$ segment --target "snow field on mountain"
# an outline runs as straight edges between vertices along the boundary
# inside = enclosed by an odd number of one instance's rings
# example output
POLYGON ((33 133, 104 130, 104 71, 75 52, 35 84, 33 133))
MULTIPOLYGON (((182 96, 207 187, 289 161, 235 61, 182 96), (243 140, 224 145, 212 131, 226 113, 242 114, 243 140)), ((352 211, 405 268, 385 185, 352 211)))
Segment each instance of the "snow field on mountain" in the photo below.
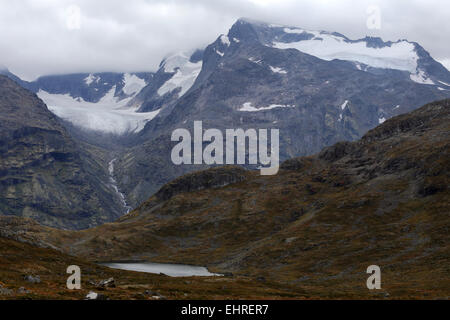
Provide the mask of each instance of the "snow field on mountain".
POLYGON ((366 42, 362 40, 358 42, 350 42, 341 37, 325 33, 313 31, 305 31, 301 29, 296 29, 284 28, 284 32, 289 33, 309 33, 315 36, 310 40, 304 40, 296 42, 273 42, 273 47, 281 49, 287 49, 292 48, 328 61, 336 59, 352 61, 356 61, 373 67, 402 70, 412 73, 416 73, 418 56, 416 55, 414 44, 405 41, 401 41, 382 48, 367 47, 366 42))
POLYGON ((247 102, 243 104, 243 105, 239 110, 239 111, 244 112, 256 112, 260 111, 269 110, 277 108, 293 108, 296 106, 292 105, 286 105, 276 104, 272 104, 266 107, 254 107, 251 102, 247 102))
POLYGON ((202 67, 202 62, 200 61, 196 63, 190 62, 188 57, 183 54, 178 54, 167 58, 163 66, 165 72, 170 73, 175 73, 172 78, 165 82, 158 90, 158 94, 161 96, 178 88, 182 88, 179 93, 179 97, 183 96, 192 86, 200 72, 202 67))
POLYGON ((126 107, 127 103, 131 100, 131 97, 121 100, 114 96, 116 88, 114 85, 109 92, 97 103, 88 102, 79 97, 75 99, 68 94, 51 94, 42 90, 38 91, 38 95, 47 105, 49 110, 64 120, 68 121, 80 128, 95 131, 120 135, 122 134, 138 132, 142 130, 147 122, 157 116, 160 110, 144 113, 136 113, 137 108, 126 107))
POLYGON ((140 78, 135 75, 132 75, 128 73, 125 73, 123 79, 124 84, 123 91, 126 95, 131 95, 140 92, 147 84, 145 80, 140 78))

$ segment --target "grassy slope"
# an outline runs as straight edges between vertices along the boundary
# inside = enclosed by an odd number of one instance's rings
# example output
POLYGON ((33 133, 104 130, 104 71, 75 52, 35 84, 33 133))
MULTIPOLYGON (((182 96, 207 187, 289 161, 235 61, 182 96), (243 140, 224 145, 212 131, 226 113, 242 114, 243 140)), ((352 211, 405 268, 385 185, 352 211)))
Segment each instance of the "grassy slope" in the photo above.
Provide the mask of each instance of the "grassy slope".
POLYGON ((290 291, 286 288, 280 289, 278 284, 258 282, 244 277, 204 277, 172 278, 166 276, 116 270, 102 267, 82 259, 67 255, 52 249, 38 248, 31 245, 0 237, 0 286, 12 291, 11 295, 0 294, 0 300, 5 299, 83 299, 90 290, 103 294, 112 299, 153 299, 151 294, 146 294, 145 290, 150 290, 170 299, 238 299, 244 296, 253 299, 278 299, 291 297, 290 291), (66 285, 67 275, 66 268, 70 265, 79 265, 82 273, 82 290, 67 290, 66 285), (109 288, 105 290, 99 290, 91 282, 98 282, 114 276, 116 283, 116 288, 109 288), (39 275, 42 283, 32 284, 23 279, 23 275, 39 275), (22 287, 29 291, 25 293, 17 292, 22 287))

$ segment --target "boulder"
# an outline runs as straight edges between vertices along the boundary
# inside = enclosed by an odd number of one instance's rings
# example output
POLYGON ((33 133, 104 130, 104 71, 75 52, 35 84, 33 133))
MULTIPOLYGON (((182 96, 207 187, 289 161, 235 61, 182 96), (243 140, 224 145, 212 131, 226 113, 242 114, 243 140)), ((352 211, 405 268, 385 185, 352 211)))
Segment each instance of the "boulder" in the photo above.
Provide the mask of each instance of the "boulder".
POLYGON ((97 293, 93 291, 91 291, 86 295, 85 300, 108 300, 107 296, 106 296, 102 294, 97 293))
POLYGON ((39 275, 35 276, 31 275, 25 275, 24 278, 24 280, 30 283, 35 284, 40 283, 41 281, 40 277, 39 275))
POLYGON ((116 287, 114 278, 110 278, 105 280, 100 281, 97 285, 97 287, 102 289, 109 288, 114 288, 116 287))
POLYGON ((13 294, 13 290, 3 287, 4 286, 0 284, 0 296, 4 295, 5 296, 11 296, 13 294))

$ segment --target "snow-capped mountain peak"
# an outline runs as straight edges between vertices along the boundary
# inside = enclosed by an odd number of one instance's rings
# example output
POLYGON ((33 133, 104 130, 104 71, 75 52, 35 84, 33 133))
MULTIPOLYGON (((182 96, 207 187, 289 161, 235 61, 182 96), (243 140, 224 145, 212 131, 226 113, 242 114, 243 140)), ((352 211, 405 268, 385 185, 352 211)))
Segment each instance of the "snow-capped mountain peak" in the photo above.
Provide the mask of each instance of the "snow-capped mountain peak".
POLYGON ((417 65, 418 57, 413 44, 406 41, 391 43, 381 46, 375 47, 370 45, 370 41, 366 38, 361 40, 352 41, 336 35, 324 32, 307 31, 299 29, 282 28, 286 34, 298 34, 306 39, 298 39, 298 41, 274 40, 271 46, 281 49, 296 49, 305 53, 310 54, 324 60, 330 61, 335 59, 360 62, 375 68, 392 69, 407 71, 411 73, 415 73, 417 69, 417 65))
POLYGON ((395 42, 385 41, 378 37, 367 37, 356 40, 352 40, 337 32, 319 31, 308 30, 297 27, 266 23, 245 18, 240 18, 229 31, 228 38, 246 39, 248 41, 258 41, 267 46, 279 49, 295 49, 304 53, 309 54, 326 61, 339 60, 354 62, 356 67, 362 71, 370 72, 371 68, 403 71, 410 80, 420 84, 429 85, 438 85, 438 81, 450 80, 450 73, 439 63, 432 58, 427 51, 417 43, 403 39, 395 42))

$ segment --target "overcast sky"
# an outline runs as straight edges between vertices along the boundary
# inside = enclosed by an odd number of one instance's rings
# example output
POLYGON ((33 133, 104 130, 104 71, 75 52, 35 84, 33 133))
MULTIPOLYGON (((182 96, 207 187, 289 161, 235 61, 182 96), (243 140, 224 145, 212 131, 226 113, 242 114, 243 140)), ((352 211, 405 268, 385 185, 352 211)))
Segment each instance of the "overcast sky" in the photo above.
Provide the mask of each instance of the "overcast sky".
POLYGON ((204 47, 215 40, 219 34, 226 33, 238 17, 247 17, 268 22, 298 26, 306 29, 336 31, 355 39, 368 35, 381 37, 386 40, 408 39, 419 43, 450 70, 450 1, 446 0, 217 0, 66 0, 0 0, 0 65, 6 66, 14 73, 28 80, 47 74, 111 71, 155 71, 162 58, 170 52, 190 50, 197 47, 204 47), (367 20, 374 17, 373 5, 380 9, 381 24, 379 29, 368 29, 367 20))

